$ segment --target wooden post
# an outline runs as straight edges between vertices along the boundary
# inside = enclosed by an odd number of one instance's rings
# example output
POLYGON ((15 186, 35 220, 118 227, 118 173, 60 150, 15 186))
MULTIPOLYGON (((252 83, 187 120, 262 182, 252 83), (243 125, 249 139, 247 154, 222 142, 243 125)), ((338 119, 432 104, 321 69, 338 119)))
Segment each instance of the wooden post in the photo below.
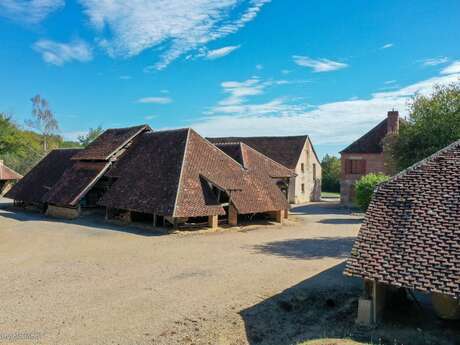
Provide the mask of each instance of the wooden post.
POLYGON ((230 203, 228 211, 228 224, 232 226, 237 226, 238 224, 238 213, 235 207, 230 203))
POLYGON ((209 227, 213 230, 216 230, 218 227, 218 215, 212 215, 208 216, 208 223, 209 227))
POLYGON ((289 215, 289 212, 287 208, 285 211, 284 209, 284 219, 288 219, 289 215))
POLYGON ((275 221, 278 223, 282 223, 284 218, 284 214, 285 210, 277 210, 279 211, 275 211, 275 221))

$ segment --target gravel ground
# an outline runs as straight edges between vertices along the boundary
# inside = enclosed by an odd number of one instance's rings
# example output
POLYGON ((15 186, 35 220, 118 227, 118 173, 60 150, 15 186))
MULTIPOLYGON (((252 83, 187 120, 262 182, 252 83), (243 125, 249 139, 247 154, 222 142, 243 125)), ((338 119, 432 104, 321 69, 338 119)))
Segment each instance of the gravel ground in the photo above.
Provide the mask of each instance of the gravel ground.
POLYGON ((334 201, 295 207, 286 225, 255 225, 215 232, 190 232, 166 235, 133 228, 109 225, 94 217, 90 217, 70 222, 56 221, 35 213, 14 211, 5 203, 1 204, 0 215, 0 344, 44 344, 48 345, 109 344, 135 345, 140 344, 255 344, 259 339, 251 339, 251 316, 256 308, 286 289, 309 281, 318 288, 340 287, 344 284, 356 284, 339 274, 359 228, 361 217, 347 213, 334 201), (336 272, 322 278, 320 272, 336 272))

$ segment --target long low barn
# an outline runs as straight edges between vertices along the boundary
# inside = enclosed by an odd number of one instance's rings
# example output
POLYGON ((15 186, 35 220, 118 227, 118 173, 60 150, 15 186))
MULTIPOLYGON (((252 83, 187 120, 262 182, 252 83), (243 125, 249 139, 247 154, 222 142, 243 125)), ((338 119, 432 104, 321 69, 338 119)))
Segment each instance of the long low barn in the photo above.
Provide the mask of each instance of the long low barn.
POLYGON ((150 223, 156 225, 175 225, 208 222, 210 227, 217 227, 219 219, 227 219, 230 224, 237 225, 239 215, 262 213, 268 214, 281 222, 287 215, 288 204, 283 189, 290 178, 295 177, 294 172, 243 144, 218 148, 191 129, 183 129, 164 131, 152 131, 150 127, 144 126, 107 130, 85 149, 65 149, 52 151, 5 196, 15 200, 16 204, 30 204, 40 207, 50 215, 76 219, 84 208, 105 207, 107 217, 127 221, 150 223))

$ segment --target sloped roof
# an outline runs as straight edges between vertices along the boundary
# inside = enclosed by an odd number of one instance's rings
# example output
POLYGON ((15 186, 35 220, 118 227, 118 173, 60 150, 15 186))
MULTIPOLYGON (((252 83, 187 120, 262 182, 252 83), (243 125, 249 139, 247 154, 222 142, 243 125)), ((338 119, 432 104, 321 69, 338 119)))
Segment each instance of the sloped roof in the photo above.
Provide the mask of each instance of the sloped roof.
POLYGON ((301 136, 294 136, 250 137, 232 137, 208 138, 208 140, 215 144, 222 143, 234 143, 243 142, 266 156, 290 169, 295 169, 306 141, 310 138, 306 135, 301 136))
POLYGON ((4 164, 0 164, 0 180, 20 180, 22 177, 22 175, 21 175, 12 169, 7 166, 3 163, 4 164))
POLYGON ((245 144, 240 142, 240 143, 219 143, 215 145, 243 166, 244 168, 264 173, 273 178, 287 178, 296 176, 293 170, 289 169, 245 144))
MULTIPOLYGON (((388 132, 387 123, 389 118, 387 118, 369 131, 344 149, 339 153, 373 153, 378 154, 383 152, 383 140, 386 136, 388 132)), ((400 125, 405 122, 403 119, 399 118, 400 125)))
POLYGON ((42 200, 52 204, 65 206, 67 205, 74 206, 78 203, 80 199, 94 184, 97 180, 106 170, 110 164, 109 162, 99 162, 77 161, 64 172, 62 176, 42 200))
POLYGON ((129 127, 125 128, 109 129, 105 131, 84 149, 83 149, 71 159, 78 160, 107 160, 123 146, 125 145, 137 135, 143 131, 151 129, 148 125, 140 125, 142 126, 129 127))
POLYGON ((114 166, 106 175, 119 178, 98 202, 107 207, 117 208, 149 213, 156 213, 162 215, 172 215, 176 197, 187 138, 187 129, 167 131, 155 132, 148 132, 140 134, 136 142, 114 165, 114 166))
POLYGON ((401 286, 426 292, 437 292, 460 299, 460 140, 446 148, 397 175, 377 188, 345 269, 345 274, 369 279, 396 286, 401 286))
POLYGON ((99 203, 104 206, 176 217, 189 217, 224 214, 225 212, 209 188, 208 181, 231 194, 232 200, 240 213, 273 211, 287 208, 287 203, 282 193, 271 180, 257 176, 246 170, 236 161, 190 129, 145 133, 141 134, 130 149, 114 166, 106 175, 118 178, 107 193, 103 196, 99 203))
POLYGON ((43 198, 46 194, 56 183, 61 177, 65 170, 71 167, 75 163, 70 159, 82 149, 58 149, 52 151, 39 162, 32 170, 16 183, 13 187, 5 196, 12 199, 37 203, 43 202, 43 198))

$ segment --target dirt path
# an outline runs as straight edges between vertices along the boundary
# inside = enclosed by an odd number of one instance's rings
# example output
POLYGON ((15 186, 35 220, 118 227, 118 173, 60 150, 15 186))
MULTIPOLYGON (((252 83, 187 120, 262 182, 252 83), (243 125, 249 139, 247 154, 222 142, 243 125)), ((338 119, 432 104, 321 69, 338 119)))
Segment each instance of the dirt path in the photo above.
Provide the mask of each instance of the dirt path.
POLYGON ((2 289, 0 301, 0 344, 73 344, 247 344, 251 308, 269 299, 274 295, 329 269, 335 270, 335 274, 311 283, 320 286, 332 286, 351 283, 341 277, 339 268, 349 251, 360 224, 360 218, 348 214, 333 203, 319 203, 296 208, 290 221, 284 226, 253 226, 237 231, 198 234, 158 235, 130 228, 122 228, 87 219, 71 222, 54 221, 37 214, 0 210, 0 283, 2 289))

